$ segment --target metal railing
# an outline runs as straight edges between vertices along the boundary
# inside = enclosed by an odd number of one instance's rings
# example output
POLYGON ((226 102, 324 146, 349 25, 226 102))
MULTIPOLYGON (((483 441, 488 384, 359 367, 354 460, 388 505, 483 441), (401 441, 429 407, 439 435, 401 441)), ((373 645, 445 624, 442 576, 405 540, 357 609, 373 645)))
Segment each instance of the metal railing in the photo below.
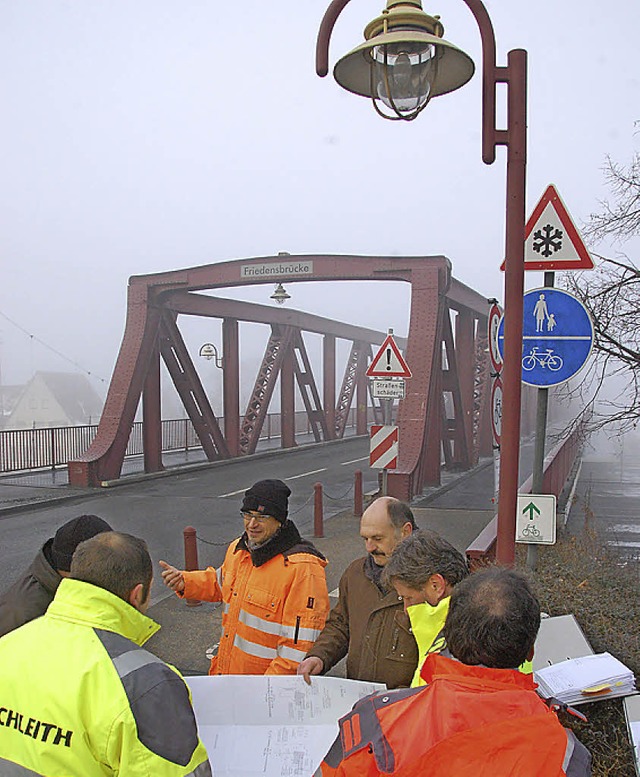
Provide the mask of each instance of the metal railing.
MULTIPOLYGON (((9 430, 0 430, 0 473, 5 473, 65 467, 68 461, 76 459, 84 453, 94 439, 98 426, 93 424, 81 426, 9 430)), ((190 419, 169 419, 162 421, 162 452, 197 450, 202 447, 190 419)), ((266 418, 260 437, 261 441, 275 439, 281 437, 281 424, 280 413, 269 413, 266 418)), ((143 455, 142 422, 134 422, 125 457, 143 455)), ((312 429, 305 411, 297 411, 295 419, 295 434, 312 434, 312 429)), ((348 428, 354 428, 356 424, 355 409, 349 412, 348 428)), ((224 426, 224 418, 219 418, 220 426, 224 426)))

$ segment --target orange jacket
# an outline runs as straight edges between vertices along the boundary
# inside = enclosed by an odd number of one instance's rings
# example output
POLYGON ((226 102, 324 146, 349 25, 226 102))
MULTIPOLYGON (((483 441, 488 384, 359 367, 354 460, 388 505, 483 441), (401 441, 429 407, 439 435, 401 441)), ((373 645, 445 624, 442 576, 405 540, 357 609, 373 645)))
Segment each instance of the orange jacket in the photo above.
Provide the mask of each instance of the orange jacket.
POLYGON ((325 571, 326 561, 310 542, 301 539, 295 525, 288 521, 270 543, 250 552, 243 537, 231 543, 219 572, 210 567, 203 571, 184 572, 185 586, 183 596, 187 598, 223 602, 222 631, 218 653, 212 660, 208 674, 293 674, 323 628, 329 608, 325 571))
POLYGON ((518 671, 467 666, 438 654, 429 654, 423 667, 423 675, 429 684, 425 687, 384 692, 367 697, 356 704, 351 712, 340 720, 340 734, 321 767, 322 775, 370 777, 386 774, 406 777, 589 777, 591 757, 570 731, 562 727, 556 716, 536 693, 533 678, 518 671))

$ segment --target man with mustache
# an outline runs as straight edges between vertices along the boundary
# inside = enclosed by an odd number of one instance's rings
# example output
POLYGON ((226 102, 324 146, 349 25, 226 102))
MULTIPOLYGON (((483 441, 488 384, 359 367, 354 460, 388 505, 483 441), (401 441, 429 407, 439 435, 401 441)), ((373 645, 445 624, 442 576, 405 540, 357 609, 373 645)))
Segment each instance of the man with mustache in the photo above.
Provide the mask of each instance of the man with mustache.
POLYGON ((350 679, 384 683, 390 688, 409 686, 418 661, 417 647, 402 600, 394 590, 386 588, 381 581, 382 572, 397 544, 417 528, 410 507, 394 498, 385 496, 377 499, 363 513, 360 525, 360 534, 364 541, 367 555, 351 563, 340 579, 338 602, 331 611, 325 627, 297 670, 310 684, 310 676, 326 673, 346 655, 346 677, 350 679))

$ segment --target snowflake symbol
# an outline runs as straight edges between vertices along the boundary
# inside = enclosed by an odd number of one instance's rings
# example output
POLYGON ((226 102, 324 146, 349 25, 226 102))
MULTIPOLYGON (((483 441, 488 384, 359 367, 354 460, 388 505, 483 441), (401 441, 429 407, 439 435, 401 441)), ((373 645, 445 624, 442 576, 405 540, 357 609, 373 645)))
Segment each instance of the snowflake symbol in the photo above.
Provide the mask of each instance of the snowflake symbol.
POLYGON ((537 230, 534 234, 533 250, 541 254, 545 257, 549 257, 555 252, 560 250, 562 246, 563 231, 556 228, 547 223, 541 230, 537 230))

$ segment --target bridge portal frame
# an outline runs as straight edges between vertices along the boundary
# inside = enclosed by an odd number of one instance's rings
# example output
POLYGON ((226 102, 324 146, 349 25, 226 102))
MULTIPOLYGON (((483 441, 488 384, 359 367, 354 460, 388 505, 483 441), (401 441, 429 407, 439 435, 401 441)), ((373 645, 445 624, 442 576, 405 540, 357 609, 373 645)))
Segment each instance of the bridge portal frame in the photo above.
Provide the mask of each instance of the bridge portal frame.
POLYGON ((84 455, 69 463, 69 483, 78 486, 96 486, 119 477, 138 404, 142 396, 144 465, 146 473, 161 471, 160 359, 164 361, 209 461, 254 453, 276 381, 280 377, 283 448, 295 446, 294 411, 296 380, 316 441, 340 438, 354 397, 357 404, 357 434, 366 434, 368 384, 365 373, 372 345, 379 345, 387 334, 300 312, 203 295, 200 291, 281 281, 287 284, 306 281, 404 281, 411 285, 410 320, 405 355, 413 374, 397 412, 400 440, 399 468, 388 476, 389 494, 408 501, 426 486, 440 483, 441 456, 448 468, 466 469, 491 452, 487 334, 488 300, 452 277, 450 260, 443 256, 407 257, 380 257, 345 255, 279 255, 236 260, 130 278, 125 331, 96 437, 84 455), (176 319, 183 314, 222 318, 223 339, 223 400, 224 430, 220 427, 179 330, 176 319), (271 333, 245 414, 239 417, 239 320, 270 324, 271 333), (302 338, 304 330, 323 335, 323 394, 321 399, 302 338), (352 346, 338 398, 335 393, 335 338, 351 340, 352 346))

